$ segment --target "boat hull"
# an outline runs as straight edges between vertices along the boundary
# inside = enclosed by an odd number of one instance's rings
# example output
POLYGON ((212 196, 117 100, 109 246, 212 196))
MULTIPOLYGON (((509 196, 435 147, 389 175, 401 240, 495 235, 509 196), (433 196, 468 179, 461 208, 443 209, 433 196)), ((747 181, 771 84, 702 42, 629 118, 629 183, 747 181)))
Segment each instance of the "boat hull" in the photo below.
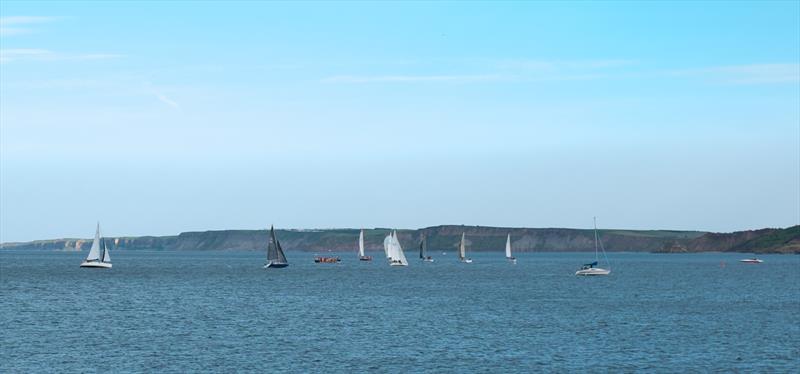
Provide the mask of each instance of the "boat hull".
POLYGON ((463 259, 459 261, 462 263, 466 263, 468 264, 473 262, 473 260, 469 259, 463 259))
POLYGON ((739 262, 751 264, 756 264, 763 263, 763 260, 757 259, 743 259, 739 261, 739 262))
POLYGON ((578 270, 575 274, 575 275, 584 276, 594 276, 609 275, 611 271, 609 270, 604 269, 600 268, 592 268, 588 269, 584 269, 578 270))
POLYGON ((360 256, 359 259, 361 261, 372 261, 372 257, 370 256, 360 256))
POLYGON ((113 264, 109 263, 102 262, 96 261, 83 261, 85 262, 81 263, 80 267, 91 268, 96 268, 111 269, 113 264))
POLYGON ((278 263, 268 262, 268 263, 264 265, 264 269, 271 268, 284 268, 288 266, 290 264, 286 263, 278 263))

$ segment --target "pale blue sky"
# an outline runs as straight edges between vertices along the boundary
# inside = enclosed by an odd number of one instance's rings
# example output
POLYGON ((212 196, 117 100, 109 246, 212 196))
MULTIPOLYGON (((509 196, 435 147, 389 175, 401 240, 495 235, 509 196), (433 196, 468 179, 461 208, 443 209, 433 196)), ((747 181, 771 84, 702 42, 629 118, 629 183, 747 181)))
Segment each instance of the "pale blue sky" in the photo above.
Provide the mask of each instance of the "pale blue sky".
POLYGON ((96 219, 109 235, 175 234, 182 231, 216 229, 367 227, 414 228, 442 224, 542 227, 590 227, 594 214, 605 228, 735 230, 800 224, 800 7, 798 2, 438 3, 193 3, 5 2, 0 7, 0 241, 91 236, 96 219))

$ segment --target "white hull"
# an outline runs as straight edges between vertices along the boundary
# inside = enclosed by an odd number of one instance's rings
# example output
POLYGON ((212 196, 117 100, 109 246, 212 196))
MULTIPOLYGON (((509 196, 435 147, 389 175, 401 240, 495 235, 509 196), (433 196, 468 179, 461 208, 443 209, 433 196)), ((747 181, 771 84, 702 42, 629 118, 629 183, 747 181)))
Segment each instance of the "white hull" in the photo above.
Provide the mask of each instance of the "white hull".
POLYGON ((425 259, 422 261, 427 262, 434 262, 434 259, 425 259))
POLYGON ((515 258, 508 258, 508 261, 513 264, 516 264, 517 263, 517 259, 515 258))
POLYGON ((390 266, 408 266, 407 264, 398 262, 392 262, 391 261, 390 266))
POLYGON ((474 261, 470 259, 464 259, 459 262, 464 263, 471 263, 474 261))
POLYGON ((600 268, 591 268, 587 269, 583 269, 579 270, 574 275, 588 276, 605 275, 609 275, 611 271, 609 270, 604 269, 600 268))
POLYGON ((763 260, 757 259, 743 259, 739 261, 743 263, 751 263, 755 264, 759 263, 763 263, 763 260))
POLYGON ((85 262, 81 263, 80 267, 101 268, 105 268, 109 269, 112 268, 112 264, 110 263, 95 261, 83 261, 85 262))

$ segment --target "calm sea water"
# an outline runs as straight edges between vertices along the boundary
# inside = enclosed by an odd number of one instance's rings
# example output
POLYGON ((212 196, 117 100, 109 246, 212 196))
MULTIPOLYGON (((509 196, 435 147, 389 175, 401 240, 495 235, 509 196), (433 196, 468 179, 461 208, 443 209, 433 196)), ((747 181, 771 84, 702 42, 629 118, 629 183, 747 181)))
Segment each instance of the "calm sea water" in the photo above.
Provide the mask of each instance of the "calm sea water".
POLYGON ((385 262, 359 263, 352 253, 340 254, 345 262, 338 264, 314 264, 310 253, 288 252, 290 268, 262 270, 263 252, 113 252, 114 270, 79 269, 78 265, 86 253, 1 251, 0 255, 0 325, 2 329, 0 372, 220 371, 379 372, 473 372, 590 371, 743 371, 796 372, 800 366, 800 256, 763 256, 764 265, 738 264, 741 255, 721 254, 670 255, 611 253, 613 273, 608 277, 585 278, 573 276, 576 266, 592 257, 586 253, 520 254, 516 267, 505 262, 500 253, 477 253, 473 265, 457 264, 454 254, 435 253, 436 263, 419 263, 413 258, 408 268, 389 267, 385 262))

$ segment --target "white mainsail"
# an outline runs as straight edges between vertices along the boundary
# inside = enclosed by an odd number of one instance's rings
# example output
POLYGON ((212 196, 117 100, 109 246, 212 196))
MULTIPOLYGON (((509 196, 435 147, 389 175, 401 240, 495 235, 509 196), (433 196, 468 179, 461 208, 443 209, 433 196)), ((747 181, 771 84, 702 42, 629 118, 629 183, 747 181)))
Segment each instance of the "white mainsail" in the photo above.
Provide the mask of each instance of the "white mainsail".
POLYGON ((396 231, 393 231, 389 239, 388 253, 389 253, 388 257, 390 261, 395 262, 395 261, 404 266, 408 265, 408 263, 401 246, 397 237, 396 231))
POLYGON ((99 221, 97 224, 96 232, 91 248, 87 257, 85 261, 95 261, 100 260, 100 234, 99 221))
POLYGON ((459 259, 463 260, 464 259, 466 258, 465 238, 465 233, 462 233, 462 235, 459 248, 459 259))
POLYGON ((359 246, 359 255, 360 257, 364 257, 365 256, 364 245, 364 232, 363 228, 360 232, 358 244, 359 246))
POLYGON ((511 247, 510 234, 508 234, 507 239, 505 250, 507 259, 512 257, 511 252, 511 247))

